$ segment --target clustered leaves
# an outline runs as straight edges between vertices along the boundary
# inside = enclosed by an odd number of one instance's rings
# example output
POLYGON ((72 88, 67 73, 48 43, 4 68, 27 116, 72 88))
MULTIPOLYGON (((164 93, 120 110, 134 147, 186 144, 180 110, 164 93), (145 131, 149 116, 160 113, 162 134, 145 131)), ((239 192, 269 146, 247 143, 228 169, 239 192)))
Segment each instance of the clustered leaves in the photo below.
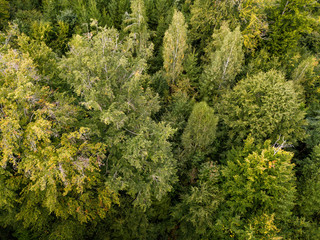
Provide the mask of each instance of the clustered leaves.
POLYGON ((9 239, 293 239, 320 239, 320 189, 320 143, 319 12, 319 2, 303 0, 248 0, 238 1, 180 0, 150 0, 70 1, 0 0, 0 238, 9 239))

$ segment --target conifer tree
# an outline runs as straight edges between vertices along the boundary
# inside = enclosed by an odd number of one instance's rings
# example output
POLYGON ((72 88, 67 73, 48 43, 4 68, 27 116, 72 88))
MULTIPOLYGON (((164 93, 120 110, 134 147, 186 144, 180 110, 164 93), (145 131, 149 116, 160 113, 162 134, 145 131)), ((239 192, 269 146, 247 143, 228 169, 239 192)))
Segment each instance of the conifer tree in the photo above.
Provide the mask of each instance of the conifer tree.
POLYGON ((253 52, 258 48, 261 43, 269 30, 267 18, 267 10, 274 6, 277 0, 245 0, 243 1, 238 1, 237 8, 241 25, 242 33, 244 41, 244 46, 248 51, 253 52))
POLYGON ((307 123, 304 119, 305 114, 303 98, 301 92, 297 89, 292 81, 286 81, 282 73, 272 70, 266 73, 259 73, 253 76, 245 78, 238 82, 236 86, 222 96, 222 101, 220 105, 219 116, 225 125, 228 137, 228 144, 238 145, 250 134, 254 137, 256 142, 262 142, 271 138, 274 142, 280 137, 289 142, 294 143, 305 138, 305 133, 303 126, 307 123))
POLYGON ((9 12, 10 8, 9 2, 5 0, 0 0, 0 30, 1 30, 8 24, 7 22, 10 16, 9 12))
POLYGON ((179 224, 179 235, 181 239, 214 239, 217 237, 215 228, 219 207, 223 202, 223 194, 219 188, 220 172, 220 167, 212 162, 207 162, 202 164, 199 173, 196 184, 190 188, 190 192, 183 195, 182 198, 182 202, 177 205, 172 213, 174 218, 179 224))
POLYGON ((273 54, 277 55, 282 58, 287 56, 286 53, 291 51, 295 49, 298 45, 300 39, 303 33, 309 33, 319 24, 316 16, 313 16, 313 10, 320 6, 317 1, 300 0, 278 0, 276 5, 268 11, 269 22, 271 22, 269 35, 270 41, 267 42, 268 48, 273 54))
POLYGON ((270 141, 266 141, 263 145, 255 144, 253 138, 249 137, 245 142, 243 148, 236 148, 231 150, 227 155, 227 162, 226 166, 222 167, 221 174, 223 179, 222 190, 226 200, 222 204, 221 215, 217 224, 224 234, 229 235, 238 239, 270 239, 282 236, 281 229, 283 225, 289 218, 294 205, 296 189, 295 184, 295 177, 293 169, 294 165, 291 161, 293 154, 285 151, 279 147, 272 147, 270 141))
POLYGON ((319 209, 320 205, 320 198, 319 194, 320 182, 320 174, 319 170, 320 164, 320 145, 315 146, 311 155, 302 162, 302 167, 301 171, 302 175, 302 178, 300 182, 300 192, 301 202, 299 203, 300 209, 301 214, 306 217, 310 220, 315 219, 319 220, 320 213, 319 209))

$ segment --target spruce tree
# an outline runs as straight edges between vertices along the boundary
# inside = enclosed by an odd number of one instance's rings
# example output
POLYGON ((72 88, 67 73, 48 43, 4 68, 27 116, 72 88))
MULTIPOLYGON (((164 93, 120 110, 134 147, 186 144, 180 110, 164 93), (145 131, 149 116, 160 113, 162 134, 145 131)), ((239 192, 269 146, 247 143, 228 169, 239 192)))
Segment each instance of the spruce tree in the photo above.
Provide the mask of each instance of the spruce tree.
POLYGON ((266 73, 259 73, 253 76, 240 80, 232 90, 228 91, 222 96, 222 100, 219 109, 219 116, 225 126, 225 132, 228 136, 228 146, 238 145, 250 134, 254 137, 256 141, 261 143, 270 138, 274 143, 281 135, 281 139, 295 144, 299 140, 304 139, 305 133, 303 126, 307 123, 304 119, 305 115, 304 104, 303 98, 301 92, 297 89, 292 81, 286 81, 282 73, 272 70, 266 73))
POLYGON ((293 154, 285 151, 280 147, 273 147, 270 141, 267 141, 263 144, 256 144, 254 139, 250 137, 244 142, 244 147, 230 150, 227 155, 227 164, 221 169, 222 181, 222 191, 226 200, 221 205, 221 214, 217 223, 219 230, 223 232, 227 237, 229 235, 238 239, 271 239, 277 237, 284 236, 281 232, 283 224, 289 220, 294 205, 296 190, 295 175, 291 161, 293 154))

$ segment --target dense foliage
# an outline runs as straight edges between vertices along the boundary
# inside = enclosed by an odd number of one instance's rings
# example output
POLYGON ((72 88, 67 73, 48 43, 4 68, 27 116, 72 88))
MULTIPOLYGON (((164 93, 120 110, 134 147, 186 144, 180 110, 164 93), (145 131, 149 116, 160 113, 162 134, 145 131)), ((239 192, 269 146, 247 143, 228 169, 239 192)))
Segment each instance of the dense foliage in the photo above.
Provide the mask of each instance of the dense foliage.
POLYGON ((248 239, 320 239, 320 1, 300 0, 229 0, 221 1, 199 0, 0 0, 0 239, 248 239))

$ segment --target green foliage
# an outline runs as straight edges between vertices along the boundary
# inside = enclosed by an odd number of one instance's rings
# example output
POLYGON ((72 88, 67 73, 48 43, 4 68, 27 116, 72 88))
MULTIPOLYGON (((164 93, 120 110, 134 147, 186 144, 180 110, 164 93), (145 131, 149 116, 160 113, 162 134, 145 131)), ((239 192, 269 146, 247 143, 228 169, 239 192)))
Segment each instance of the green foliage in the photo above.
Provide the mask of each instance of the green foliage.
POLYGON ((41 12, 33 9, 34 10, 18 10, 16 14, 15 15, 15 20, 17 23, 21 32, 27 34, 31 34, 31 29, 34 22, 39 22, 43 16, 42 16, 41 12))
POLYGON ((222 194, 219 188, 218 182, 220 176, 219 167, 211 162, 202 164, 196 185, 191 187, 190 193, 187 194, 182 197, 182 202, 177 205, 173 213, 174 217, 179 224, 179 234, 182 239, 201 239, 214 238, 215 234, 214 233, 215 222, 218 214, 218 208, 223 200, 222 194))
POLYGON ((164 123, 157 123, 151 119, 151 115, 159 110, 158 99, 146 85, 144 70, 146 66, 145 60, 134 56, 134 42, 130 37, 120 42, 118 32, 114 29, 100 29, 96 36, 91 38, 75 36, 71 43, 71 50, 61 62, 60 67, 62 71, 61 75, 73 88, 74 93, 80 97, 83 105, 105 124, 105 131, 102 135, 109 147, 109 151, 107 170, 108 180, 119 190, 126 191, 131 197, 135 199, 134 204, 143 208, 150 206, 152 197, 160 199, 168 192, 172 190, 172 185, 175 181, 175 162, 170 151, 170 143, 166 140, 173 134, 174 130, 164 123))
POLYGON ((195 43, 200 53, 203 53, 203 50, 206 46, 210 40, 208 41, 212 34, 214 29, 216 29, 220 27, 223 20, 228 20, 232 23, 234 22, 232 9, 233 9, 234 2, 229 0, 223 1, 199 0, 195 0, 190 10, 191 14, 190 21, 190 37, 191 41, 195 43))
POLYGON ((244 41, 244 46, 248 51, 253 52, 258 48, 261 43, 262 39, 266 34, 268 30, 268 24, 266 11, 270 8, 275 4, 276 0, 247 0, 243 1, 240 1, 238 5, 238 11, 239 17, 243 31, 242 32, 243 37, 244 41))
POLYGON ((295 143, 305 137, 305 133, 302 127, 307 123, 304 119, 305 115, 301 94, 292 81, 285 81, 283 74, 274 70, 264 73, 260 73, 239 81, 232 91, 229 91, 222 96, 222 100, 219 109, 219 116, 225 125, 227 133, 229 138, 228 145, 238 145, 250 134, 254 137, 256 141, 260 143, 268 139, 276 140, 280 136, 291 143, 295 143))
POLYGON ((292 74, 292 80, 296 82, 301 85, 304 89, 305 98, 308 105, 309 104, 313 102, 318 102, 319 98, 320 98, 319 91, 320 78, 316 70, 318 68, 318 61, 315 57, 311 56, 309 56, 301 61, 297 67, 294 70, 292 74))
POLYGON ((144 0, 131 0, 131 9, 132 13, 126 18, 125 23, 129 25, 123 30, 128 31, 129 31, 132 36, 133 39, 137 41, 136 46, 137 44, 137 54, 142 56, 143 57, 148 57, 149 54, 150 56, 150 50, 152 50, 153 45, 147 46, 151 43, 148 43, 149 35, 149 33, 147 27, 147 21, 144 3, 144 0))
POLYGON ((219 95, 227 89, 231 87, 235 84, 235 79, 236 75, 240 72, 241 68, 244 58, 244 54, 242 48, 242 42, 243 42, 239 27, 232 32, 230 30, 226 23, 221 26, 219 30, 215 31, 211 38, 213 38, 212 47, 214 49, 209 49, 208 55, 210 60, 209 64, 205 66, 203 75, 201 81, 200 90, 201 94, 205 100, 211 103, 216 95, 219 95))
POLYGON ((107 26, 112 27, 116 27, 114 28, 120 29, 121 27, 124 14, 129 11, 130 7, 130 0, 110 0, 108 3, 107 8, 108 12, 107 19, 107 26))
POLYGON ((185 60, 184 60, 183 64, 183 68, 185 72, 184 76, 183 77, 188 79, 190 82, 190 87, 193 89, 191 90, 198 89, 199 87, 199 82, 200 68, 198 62, 198 55, 193 48, 193 50, 192 50, 189 48, 186 54, 185 60))
POLYGON ((185 51, 187 50, 187 25, 185 24, 185 20, 183 15, 180 11, 175 10, 172 20, 172 22, 169 27, 164 36, 163 51, 164 67, 168 83, 172 86, 176 85, 183 70, 183 63, 185 55, 185 51))
POLYGON ((162 120, 169 123, 174 129, 177 129, 176 134, 177 138, 175 142, 179 141, 180 137, 182 134, 187 124, 188 118, 192 111, 193 103, 194 105, 194 100, 190 99, 188 95, 187 94, 182 92, 179 92, 173 95, 169 105, 167 105, 166 111, 163 115, 162 120))
POLYGON ((270 34, 269 32, 270 40, 268 43, 269 51, 281 57, 289 51, 293 50, 297 45, 303 33, 308 33, 312 32, 314 26, 319 25, 317 17, 312 15, 312 10, 317 8, 320 4, 316 1, 300 0, 294 0, 290 1, 284 0, 278 0, 276 5, 268 11, 269 18, 272 23, 270 27, 270 34))
POLYGON ((311 112, 311 113, 308 114, 307 119, 308 123, 307 130, 307 137, 306 142, 307 146, 311 149, 313 149, 315 146, 320 144, 320 113, 319 109, 314 110, 313 108, 311 112))
POLYGON ((54 217, 64 220, 70 218, 74 223, 91 221, 96 218, 104 218, 111 204, 118 202, 117 195, 105 181, 104 176, 100 174, 100 168, 105 157, 104 144, 90 142, 90 129, 82 127, 74 131, 62 132, 74 122, 73 118, 77 113, 77 109, 65 103, 58 104, 59 99, 51 93, 47 87, 37 84, 41 78, 35 70, 32 60, 26 54, 20 55, 14 50, 10 50, 5 54, 1 54, 1 80, 0 97, 1 113, 0 117, 1 133, 0 137, 1 171, 1 188, 5 194, 1 199, 1 214, 7 216, 4 220, 6 224, 15 221, 23 223, 23 227, 32 227, 35 232, 42 231, 54 217), (61 111, 69 113, 61 117, 61 111), (12 199, 13 194, 17 194, 16 199, 12 199))
POLYGON ((250 62, 245 65, 244 68, 244 72, 248 75, 255 75, 259 73, 260 72, 267 72, 273 69, 284 71, 284 66, 282 66, 280 61, 278 57, 274 56, 273 56, 265 49, 261 49, 260 51, 256 53, 254 58, 250 59, 250 62))
POLYGON ((300 195, 301 199, 300 204, 300 210, 302 215, 306 217, 310 220, 315 219, 319 220, 320 213, 319 210, 320 198, 319 194, 320 180, 320 174, 319 170, 320 164, 320 144, 314 147, 312 154, 308 158, 303 161, 301 172, 302 174, 302 178, 300 182, 300 195))
POLYGON ((319 1, 299 0, 89 0, 0 0, 0 238, 9 239, 313 239, 320 239, 319 214, 320 104, 320 74, 319 60, 320 46, 319 1), (294 151, 296 167, 291 163, 293 154, 283 149, 294 151))
POLYGON ((266 141, 263 145, 255 145, 253 138, 249 137, 245 142, 243 148, 237 148, 228 152, 226 166, 222 167, 221 173, 223 178, 222 190, 225 195, 225 201, 222 205, 221 215, 217 223, 226 234, 230 234, 238 239, 269 239, 281 235, 277 233, 282 227, 281 222, 285 222, 291 214, 294 203, 296 190, 295 187, 295 178, 293 168, 294 166, 291 162, 293 155, 278 148, 272 147, 270 141, 266 141))
POLYGON ((191 152, 207 152, 210 146, 214 141, 216 137, 216 130, 218 121, 218 117, 214 114, 214 110, 208 106, 206 102, 201 102, 194 105, 192 112, 188 120, 188 123, 183 133, 182 138, 182 144, 185 150, 191 152))
POLYGON ((0 30, 2 30, 7 24, 7 22, 10 16, 9 9, 10 11, 10 6, 8 1, 4 0, 0 0, 0 30))

